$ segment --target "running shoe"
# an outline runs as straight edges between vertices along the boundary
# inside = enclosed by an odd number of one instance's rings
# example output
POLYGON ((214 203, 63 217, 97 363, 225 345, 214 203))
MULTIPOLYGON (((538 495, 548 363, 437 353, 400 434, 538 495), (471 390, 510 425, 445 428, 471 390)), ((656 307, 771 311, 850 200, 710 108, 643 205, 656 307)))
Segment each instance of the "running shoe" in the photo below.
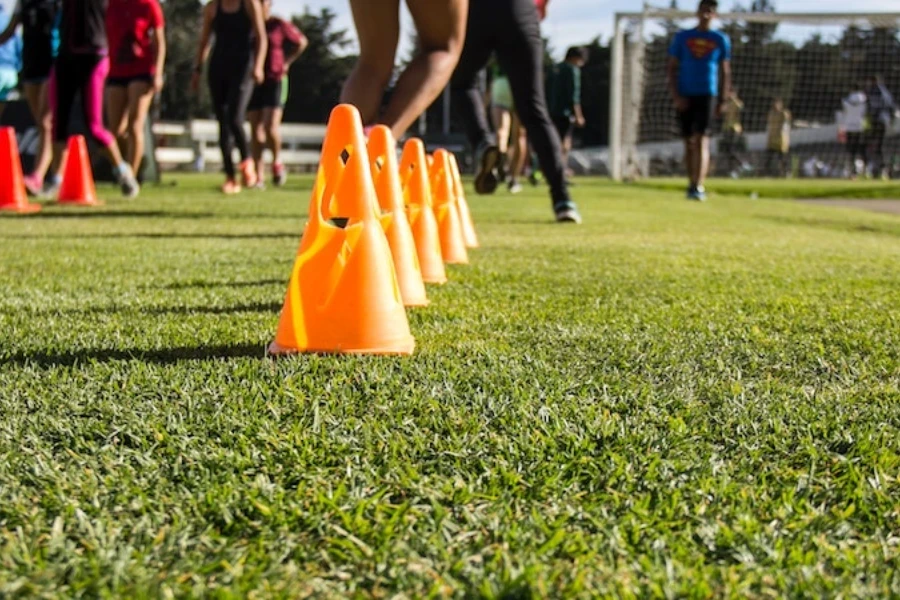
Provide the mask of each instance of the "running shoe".
POLYGON ((123 196, 130 199, 136 198, 140 192, 140 186, 130 167, 126 167, 124 171, 119 176, 119 184, 123 196))
POLYGON ((35 197, 41 196, 43 192, 43 182, 34 175, 26 175, 23 179, 26 190, 29 195, 35 197))
POLYGON ((255 164, 252 159, 247 159, 239 164, 243 186, 247 188, 254 188, 259 180, 258 175, 256 171, 255 164))
POLYGON ((508 184, 508 191, 512 194, 518 194, 523 190, 522 185, 515 180, 511 179, 508 184))
POLYGON ((237 194, 241 192, 241 185, 232 179, 228 179, 222 186, 221 191, 226 195, 232 195, 237 194))
POLYGON ((568 223, 581 224, 582 219, 577 209, 573 203, 566 203, 554 207, 556 221, 560 223, 568 223))
POLYGON ((273 182, 276 187, 281 187, 286 183, 287 173, 285 167, 283 163, 276 163, 272 165, 273 175, 273 182))
POLYGON ((478 194, 482 195, 494 193, 498 185, 498 174, 497 169, 501 156, 497 146, 488 142, 483 142, 476 152, 476 163, 478 167, 475 179, 475 189, 478 194))

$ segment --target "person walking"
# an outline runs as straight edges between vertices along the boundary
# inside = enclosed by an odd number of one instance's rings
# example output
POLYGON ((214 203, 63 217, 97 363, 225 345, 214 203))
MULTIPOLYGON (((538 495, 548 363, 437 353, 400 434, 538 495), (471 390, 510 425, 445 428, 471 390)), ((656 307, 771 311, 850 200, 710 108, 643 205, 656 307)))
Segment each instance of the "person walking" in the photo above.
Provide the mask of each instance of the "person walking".
POLYGON ((115 138, 103 124, 103 97, 104 85, 109 69, 108 44, 106 25, 107 0, 62 0, 59 53, 49 81, 49 95, 51 104, 53 124, 53 153, 50 169, 54 176, 48 187, 44 190, 46 194, 55 194, 61 182, 59 174, 67 156, 67 141, 70 134, 70 112, 76 97, 80 92, 85 124, 89 135, 100 148, 111 164, 124 196, 132 198, 139 194, 140 187, 129 164, 123 160, 115 138))
POLYGON ((125 157, 135 174, 139 175, 145 147, 145 124, 154 96, 162 91, 166 50, 165 23, 163 13, 158 0, 109 0, 106 22, 109 38, 110 74, 107 79, 106 100, 107 117, 111 128, 119 140, 125 140, 125 157))
POLYGON ((59 24, 61 16, 61 0, 19 0, 11 18, 0 36, 0 46, 16 34, 17 27, 22 26, 22 63, 19 77, 26 102, 38 132, 38 148, 31 173, 24 178, 29 195, 40 195, 43 189, 44 180, 52 158, 53 133, 52 128, 52 114, 48 93, 48 84, 51 72, 59 47, 59 24))
POLYGON ((847 96, 842 99, 842 105, 840 129, 846 140, 846 148, 850 163, 849 171, 851 180, 866 173, 868 162, 867 146, 865 136, 867 124, 867 98, 862 85, 857 85, 847 96))
POLYGON ((508 76, 517 113, 538 156, 543 173, 549 184, 553 211, 558 222, 581 223, 581 217, 565 186, 560 139, 548 112, 544 88, 543 47, 539 24, 539 9, 534 0, 493 0, 489 2, 473 2, 470 7, 467 23, 465 44, 456 70, 451 79, 451 91, 465 123, 470 144, 475 149, 477 173, 474 186, 479 194, 493 194, 499 182, 497 170, 500 154, 496 141, 489 129, 483 100, 476 84, 478 74, 493 53, 508 76))
POLYGON ((745 168, 745 164, 739 153, 746 149, 743 137, 743 129, 741 115, 745 105, 738 95, 737 89, 733 88, 722 105, 722 134, 719 145, 719 155, 725 158, 725 171, 733 178, 737 178, 745 168))
POLYGON ((263 187, 263 152, 267 147, 272 154, 273 183, 277 186, 282 186, 286 180, 286 170, 281 160, 281 136, 280 131, 287 84, 285 77, 291 65, 305 50, 308 44, 306 37, 293 24, 271 14, 272 0, 263 0, 262 4, 268 47, 264 68, 265 78, 263 82, 255 87, 248 106, 248 116, 251 126, 251 150, 258 178, 258 187, 263 187))
POLYGON ((701 0, 697 11, 698 25, 692 29, 679 31, 675 36, 669 49, 669 61, 667 67, 667 81, 672 100, 679 117, 685 148, 685 160, 689 183, 686 197, 691 200, 702 201, 706 200, 705 181, 709 168, 709 135, 713 120, 721 111, 720 98, 728 98, 731 87, 731 40, 725 33, 712 29, 712 22, 716 15, 719 3, 715 0, 701 0))
POLYGON ((554 67, 549 83, 548 102, 549 112, 561 140, 563 166, 568 169, 568 160, 572 145, 572 139, 574 127, 583 127, 585 123, 581 105, 581 70, 587 61, 587 49, 580 47, 573 47, 568 49, 565 60, 554 67))
POLYGON ((767 135, 766 170, 768 175, 778 177, 786 177, 789 171, 788 166, 790 144, 791 114, 784 106, 782 98, 776 98, 767 116, 767 135))
POLYGON ((221 189, 227 195, 239 193, 243 187, 251 188, 257 186, 258 176, 252 156, 248 137, 244 129, 247 108, 255 85, 264 82, 264 66, 267 50, 267 39, 262 8, 257 0, 212 0, 204 7, 202 27, 191 87, 196 91, 199 86, 200 74, 210 52, 211 36, 215 35, 208 71, 208 84, 219 128, 219 140, 226 180, 221 189), (235 144, 240 154, 241 183, 238 183, 233 157, 235 144))

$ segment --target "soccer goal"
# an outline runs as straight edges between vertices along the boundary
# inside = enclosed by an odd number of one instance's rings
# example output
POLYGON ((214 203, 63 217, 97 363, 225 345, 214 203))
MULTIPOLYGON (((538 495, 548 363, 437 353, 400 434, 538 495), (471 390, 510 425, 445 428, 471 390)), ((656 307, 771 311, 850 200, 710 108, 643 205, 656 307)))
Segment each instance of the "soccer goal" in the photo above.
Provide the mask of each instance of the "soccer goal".
MULTIPOLYGON (((737 96, 726 104, 711 133, 712 175, 739 177, 770 176, 817 177, 887 176, 900 177, 900 119, 874 118, 865 99, 876 78, 900 102, 900 13, 864 14, 795 14, 764 12, 721 13, 716 27, 731 36, 733 81, 737 96)), ((681 174, 684 149, 665 78, 669 44, 677 30, 696 26, 696 16, 687 10, 646 8, 641 12, 616 14, 612 46, 609 163, 610 176, 616 180, 681 174)))

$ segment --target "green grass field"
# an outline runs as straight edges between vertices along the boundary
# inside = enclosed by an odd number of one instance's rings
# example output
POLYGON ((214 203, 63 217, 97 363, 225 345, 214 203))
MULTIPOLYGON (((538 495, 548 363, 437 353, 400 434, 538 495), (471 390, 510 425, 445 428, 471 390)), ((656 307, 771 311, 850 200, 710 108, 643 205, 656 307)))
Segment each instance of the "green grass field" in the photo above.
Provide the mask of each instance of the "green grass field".
POLYGON ((720 194, 705 204, 687 203, 678 193, 584 179, 573 191, 586 219, 582 227, 553 225, 545 191, 469 199, 483 244, 466 267, 451 267, 448 285, 429 288, 432 306, 409 313, 417 352, 408 358, 303 356, 273 362, 262 357, 274 331, 307 208, 309 179, 294 179, 289 190, 224 198, 213 192, 214 178, 181 177, 176 185, 149 189, 134 203, 112 198, 105 208, 83 211, 52 208, 33 218, 0 219, 0 597, 305 597, 569 597, 843 597, 900 596, 900 217, 720 194))

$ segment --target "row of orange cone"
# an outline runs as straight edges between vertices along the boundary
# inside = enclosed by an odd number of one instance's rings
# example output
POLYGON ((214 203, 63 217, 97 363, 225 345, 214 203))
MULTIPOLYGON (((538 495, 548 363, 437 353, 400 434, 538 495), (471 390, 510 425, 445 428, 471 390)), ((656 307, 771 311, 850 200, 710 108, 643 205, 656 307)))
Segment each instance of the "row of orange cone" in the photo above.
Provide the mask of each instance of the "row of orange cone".
POLYGON ((309 210, 309 221, 301 239, 274 342, 268 347, 271 354, 306 352, 388 354, 411 354, 414 346, 405 308, 427 305, 428 301, 424 283, 441 284, 447 281, 445 263, 467 264, 467 248, 477 247, 478 241, 464 194, 455 155, 439 149, 429 158, 420 139, 406 141, 398 166, 395 142, 388 128, 381 126, 373 128, 366 143, 358 111, 348 104, 334 108, 328 124, 309 210))
MULTIPOLYGON (((30 214, 41 211, 42 205, 29 203, 24 182, 20 156, 14 129, 10 127, 0 128, 0 211, 24 214, 30 214)), ((68 156, 63 173, 63 179, 56 199, 59 204, 87 206, 93 206, 98 204, 90 161, 84 136, 73 136, 68 143, 68 156)))

